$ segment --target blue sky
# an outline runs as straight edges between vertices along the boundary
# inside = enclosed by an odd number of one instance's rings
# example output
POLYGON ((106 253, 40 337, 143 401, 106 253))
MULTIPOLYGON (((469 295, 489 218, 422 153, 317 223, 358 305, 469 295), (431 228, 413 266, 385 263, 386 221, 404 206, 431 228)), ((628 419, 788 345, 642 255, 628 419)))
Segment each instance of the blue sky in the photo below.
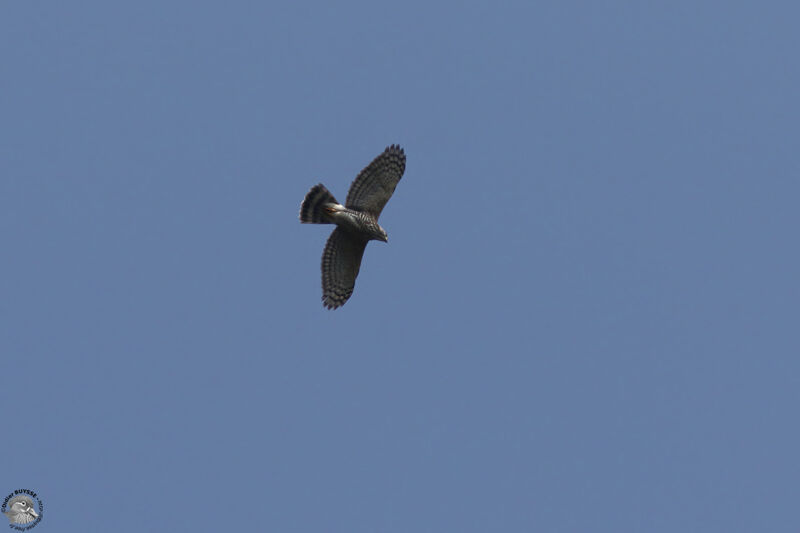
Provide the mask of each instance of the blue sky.
POLYGON ((800 366, 798 270, 800 89, 798 8, 791 2, 712 2, 300 3, 165 1, 74 2, 4 1, 0 7, 0 188, 2 405, 5 418, 0 491, 37 490, 47 510, 40 531, 513 532, 797 532, 800 366), (319 258, 330 228, 298 224, 298 206, 309 187, 321 181, 341 200, 356 173, 391 142, 404 146, 408 159, 406 173, 380 219, 390 242, 369 244, 354 295, 342 309, 327 312, 320 303, 319 258))

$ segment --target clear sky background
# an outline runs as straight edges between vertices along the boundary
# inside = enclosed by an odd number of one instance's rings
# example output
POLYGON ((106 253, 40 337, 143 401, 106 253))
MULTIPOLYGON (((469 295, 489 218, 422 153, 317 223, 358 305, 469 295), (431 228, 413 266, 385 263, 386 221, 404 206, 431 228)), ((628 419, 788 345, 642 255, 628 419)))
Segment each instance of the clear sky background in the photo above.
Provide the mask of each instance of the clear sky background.
POLYGON ((0 493, 26 487, 39 492, 47 512, 37 531, 502 532, 797 532, 800 528, 800 373, 799 206, 800 192, 800 10, 794 2, 276 2, 4 0, 0 5, 0 330, 2 415, 0 493), (342 201, 356 173, 392 142, 406 148, 408 169, 380 219, 390 243, 369 243, 353 297, 342 309, 327 312, 320 303, 320 258, 330 227, 299 224, 298 207, 308 188, 321 181, 342 201))

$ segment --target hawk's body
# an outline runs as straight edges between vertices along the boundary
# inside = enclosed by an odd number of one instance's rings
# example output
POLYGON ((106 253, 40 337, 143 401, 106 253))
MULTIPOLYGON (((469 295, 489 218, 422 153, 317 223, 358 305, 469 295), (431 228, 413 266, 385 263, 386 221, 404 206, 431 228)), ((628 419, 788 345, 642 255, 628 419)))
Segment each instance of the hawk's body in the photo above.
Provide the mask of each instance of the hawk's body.
POLYGON ((300 221, 306 223, 333 224, 337 225, 327 241, 322 258, 322 273, 323 305, 330 309, 339 308, 351 296, 366 244, 370 240, 380 240, 387 243, 387 235, 377 222, 381 212, 391 196, 405 169, 405 155, 403 149, 396 145, 391 145, 360 172, 351 185, 344 205, 339 204, 331 193, 321 184, 314 186, 307 194, 301 206, 300 221))

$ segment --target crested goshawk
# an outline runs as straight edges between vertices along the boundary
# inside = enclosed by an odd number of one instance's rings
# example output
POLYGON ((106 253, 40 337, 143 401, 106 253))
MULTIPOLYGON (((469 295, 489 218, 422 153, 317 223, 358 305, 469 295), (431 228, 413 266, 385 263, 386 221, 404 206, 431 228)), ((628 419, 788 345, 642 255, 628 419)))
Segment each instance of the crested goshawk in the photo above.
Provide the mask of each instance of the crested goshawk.
POLYGON ((406 159, 403 149, 396 145, 391 145, 359 173, 351 185, 344 205, 339 204, 332 194, 321 184, 313 186, 302 201, 299 218, 302 223, 333 224, 337 225, 328 239, 322 255, 322 300, 325 307, 332 309, 342 306, 352 294, 366 245, 369 240, 388 241, 386 232, 377 222, 382 210, 394 191, 405 170, 406 159))

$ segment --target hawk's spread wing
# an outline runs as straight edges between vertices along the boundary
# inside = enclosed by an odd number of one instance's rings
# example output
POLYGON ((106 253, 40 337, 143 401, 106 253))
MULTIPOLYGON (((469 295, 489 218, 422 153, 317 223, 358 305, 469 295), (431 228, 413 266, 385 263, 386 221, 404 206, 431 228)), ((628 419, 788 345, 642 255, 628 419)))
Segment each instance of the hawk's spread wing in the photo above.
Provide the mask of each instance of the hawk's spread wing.
POLYGON ((331 234, 325 246, 322 258, 322 294, 323 305, 330 309, 338 308, 348 300, 352 293, 367 241, 352 233, 337 226, 331 234))
POLYGON ((397 184, 401 178, 405 169, 406 158, 403 149, 396 145, 391 145, 360 172, 351 185, 345 204, 348 208, 364 211, 372 215, 377 219, 385 205, 393 193, 397 184))

